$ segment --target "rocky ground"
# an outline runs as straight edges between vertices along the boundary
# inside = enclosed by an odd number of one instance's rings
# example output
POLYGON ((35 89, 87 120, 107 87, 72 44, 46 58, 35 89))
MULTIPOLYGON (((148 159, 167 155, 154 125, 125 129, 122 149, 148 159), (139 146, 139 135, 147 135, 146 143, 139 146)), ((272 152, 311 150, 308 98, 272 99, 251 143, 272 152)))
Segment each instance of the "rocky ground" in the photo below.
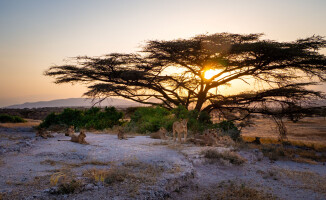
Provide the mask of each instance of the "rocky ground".
POLYGON ((233 147, 199 147, 192 144, 179 144, 169 140, 157 140, 144 136, 137 136, 123 140, 118 140, 116 135, 105 133, 87 133, 86 141, 91 144, 85 145, 60 140, 70 139, 62 134, 55 133, 53 138, 44 139, 36 138, 33 129, 29 127, 0 127, 0 198, 7 199, 326 199, 326 168, 325 163, 317 162, 313 164, 299 163, 287 160, 271 161, 257 149, 233 147), (207 157, 207 150, 213 150, 223 157, 207 157))

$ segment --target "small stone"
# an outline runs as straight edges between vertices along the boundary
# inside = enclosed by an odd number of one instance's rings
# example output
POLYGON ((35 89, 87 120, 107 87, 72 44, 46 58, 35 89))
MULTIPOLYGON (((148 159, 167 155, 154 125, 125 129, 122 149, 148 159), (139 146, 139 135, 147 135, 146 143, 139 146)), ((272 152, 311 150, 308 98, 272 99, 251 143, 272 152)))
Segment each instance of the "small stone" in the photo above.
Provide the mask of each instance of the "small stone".
POLYGON ((50 193, 50 190, 52 189, 49 188, 42 191, 45 193, 50 193))
POLYGON ((85 186, 85 190, 93 190, 95 188, 94 185, 95 184, 88 184, 85 186))
POLYGON ((20 180, 23 182, 24 182, 28 179, 25 177, 24 177, 20 180))

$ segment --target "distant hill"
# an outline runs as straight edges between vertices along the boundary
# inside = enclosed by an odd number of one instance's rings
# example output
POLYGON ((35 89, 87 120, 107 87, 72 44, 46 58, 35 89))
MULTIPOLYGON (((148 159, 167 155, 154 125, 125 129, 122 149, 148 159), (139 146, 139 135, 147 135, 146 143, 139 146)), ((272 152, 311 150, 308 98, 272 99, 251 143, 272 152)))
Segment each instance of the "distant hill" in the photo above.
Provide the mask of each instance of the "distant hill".
MULTIPOLYGON (((92 102, 92 99, 82 98, 69 98, 67 99, 60 99, 48 101, 30 102, 25 103, 21 104, 13 105, 5 107, 4 108, 18 109, 31 108, 55 107, 89 107, 93 106, 94 103, 98 101, 98 98, 97 101, 92 102)), ((123 99, 113 98, 108 98, 103 101, 99 104, 96 104, 103 107, 106 106, 113 106, 118 108, 135 107, 139 106, 143 106, 146 104, 142 104, 123 99)))

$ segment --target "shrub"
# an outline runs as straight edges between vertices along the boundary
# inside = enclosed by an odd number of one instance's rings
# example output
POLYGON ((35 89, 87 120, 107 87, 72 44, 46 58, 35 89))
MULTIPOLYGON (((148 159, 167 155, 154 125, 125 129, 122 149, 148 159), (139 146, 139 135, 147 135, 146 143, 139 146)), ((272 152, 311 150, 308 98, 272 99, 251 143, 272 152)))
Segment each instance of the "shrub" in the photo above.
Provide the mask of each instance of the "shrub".
POLYGON ((181 119, 188 119, 188 130, 196 133, 198 132, 202 132, 207 129, 212 127, 212 123, 209 114, 206 112, 199 112, 195 110, 188 111, 184 106, 180 105, 170 111, 164 108, 158 106, 156 107, 143 107, 136 109, 136 110, 131 117, 130 123, 128 124, 129 130, 133 129, 137 132, 140 133, 157 132, 162 126, 168 131, 172 131, 172 127, 174 122, 181 119))
POLYGON ((67 183, 63 183, 59 185, 57 191, 56 190, 55 194, 68 194, 73 193, 77 190, 81 188, 81 183, 79 181, 73 180, 71 182, 67 183))
POLYGON ((158 131, 161 127, 165 127, 168 130, 172 130, 173 118, 171 118, 170 113, 167 109, 158 106, 156 107, 141 107, 137 109, 131 117, 131 122, 130 120, 129 127, 137 126, 136 127, 136 132, 141 133, 154 132, 158 131))
POLYGON ((209 149, 202 152, 203 155, 204 153, 204 157, 213 160, 220 160, 220 159, 229 161, 230 163, 235 165, 239 165, 243 164, 246 160, 239 155, 235 152, 228 151, 220 152, 217 151, 213 149, 209 149))
POLYGON ((225 120, 217 124, 217 128, 221 130, 224 135, 228 135, 229 136, 235 141, 237 141, 240 137, 240 132, 236 126, 232 121, 227 121, 225 120))
POLYGON ((284 157, 285 155, 284 149, 279 147, 275 145, 270 145, 272 146, 265 145, 267 146, 263 146, 262 145, 261 150, 264 156, 268 157, 270 160, 275 161, 280 159, 280 157, 284 157))
POLYGON ((20 123, 25 122, 27 121, 18 116, 14 116, 6 114, 0 114, 0 123, 20 123))
POLYGON ((67 127, 72 125, 76 127, 77 129, 84 128, 102 130, 106 128, 111 128, 115 125, 121 125, 120 119, 123 117, 123 113, 118 111, 113 107, 106 107, 102 112, 100 108, 94 107, 84 111, 68 108, 62 112, 58 114, 52 113, 45 118, 39 127, 42 128, 48 128, 52 126, 58 125, 60 126, 67 127))

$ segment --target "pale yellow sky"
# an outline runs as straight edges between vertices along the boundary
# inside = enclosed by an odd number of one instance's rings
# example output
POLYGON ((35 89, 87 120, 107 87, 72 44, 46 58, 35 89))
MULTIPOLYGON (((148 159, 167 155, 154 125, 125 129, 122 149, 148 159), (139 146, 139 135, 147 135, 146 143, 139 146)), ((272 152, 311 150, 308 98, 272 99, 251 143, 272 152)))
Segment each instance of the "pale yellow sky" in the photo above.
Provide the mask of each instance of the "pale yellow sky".
POLYGON ((166 40, 180 38, 188 38, 198 34, 223 32, 242 33, 266 33, 265 38, 282 41, 290 41, 316 34, 326 36, 326 28, 325 24, 326 14, 326 1, 320 0, 305 1, 301 0, 250 0, 246 1, 236 0, 227 1, 223 0, 173 0, 160 1, 140 0, 103 1, 99 0, 90 1, 82 0, 59 0, 55 1, 45 0, 16 0, 10 1, 0 0, 0 107, 19 103, 75 97, 81 97, 86 90, 84 86, 65 84, 67 85, 53 85, 53 79, 43 76, 44 70, 55 64, 63 64, 65 58, 81 55, 96 56, 114 52, 133 52, 147 40, 155 39, 166 40))

